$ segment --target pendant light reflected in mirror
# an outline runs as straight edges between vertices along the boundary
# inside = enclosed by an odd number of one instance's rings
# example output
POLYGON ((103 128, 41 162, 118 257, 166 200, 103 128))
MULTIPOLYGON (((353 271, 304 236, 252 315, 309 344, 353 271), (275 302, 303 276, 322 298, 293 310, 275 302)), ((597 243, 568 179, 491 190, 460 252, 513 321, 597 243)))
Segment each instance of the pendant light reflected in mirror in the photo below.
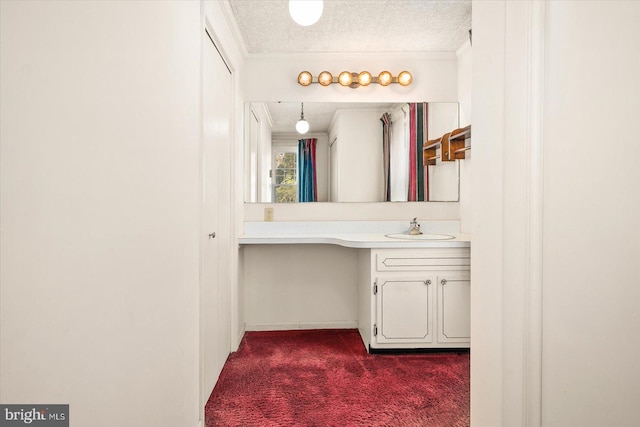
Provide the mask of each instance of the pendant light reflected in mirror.
POLYGON ((304 118, 304 114, 303 103, 301 103, 301 114, 300 118, 296 124, 296 131, 301 134, 304 134, 308 132, 309 128, 309 124, 304 118))

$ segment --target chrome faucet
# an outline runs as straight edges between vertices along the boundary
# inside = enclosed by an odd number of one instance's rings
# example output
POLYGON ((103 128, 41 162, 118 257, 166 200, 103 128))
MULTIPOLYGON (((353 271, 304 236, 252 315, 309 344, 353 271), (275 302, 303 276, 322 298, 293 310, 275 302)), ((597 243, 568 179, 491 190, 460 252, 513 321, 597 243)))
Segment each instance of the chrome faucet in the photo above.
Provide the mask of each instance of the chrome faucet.
POLYGON ((408 235, 418 235, 423 234, 420 229, 420 225, 417 221, 417 218, 414 218, 410 223, 410 227, 408 231, 407 232, 408 235))

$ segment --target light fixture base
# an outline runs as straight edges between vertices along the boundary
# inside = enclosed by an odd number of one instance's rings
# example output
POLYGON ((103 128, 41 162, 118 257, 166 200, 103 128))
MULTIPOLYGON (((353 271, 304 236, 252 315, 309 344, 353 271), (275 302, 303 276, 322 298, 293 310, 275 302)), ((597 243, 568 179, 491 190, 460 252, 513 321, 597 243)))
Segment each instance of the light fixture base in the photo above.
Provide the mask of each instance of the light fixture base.
POLYGON ((381 86, 388 86, 392 84, 398 84, 405 87, 411 85, 413 78, 410 72, 405 70, 401 72, 395 77, 389 71, 384 71, 376 76, 374 76, 366 70, 359 73, 344 71, 337 76, 333 76, 330 72, 326 71, 321 72, 317 77, 313 77, 310 72, 306 71, 301 72, 298 77, 298 83, 303 86, 309 86, 313 83, 317 83, 323 86, 329 86, 334 83, 338 83, 342 86, 354 89, 362 86, 365 87, 373 84, 377 84, 381 86))

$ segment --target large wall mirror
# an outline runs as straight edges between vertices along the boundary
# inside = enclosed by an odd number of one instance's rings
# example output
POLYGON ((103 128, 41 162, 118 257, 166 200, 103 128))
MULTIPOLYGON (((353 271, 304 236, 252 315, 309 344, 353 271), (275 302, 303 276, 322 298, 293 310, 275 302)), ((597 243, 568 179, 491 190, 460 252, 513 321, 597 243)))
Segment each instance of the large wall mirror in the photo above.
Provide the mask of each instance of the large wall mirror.
POLYGON ((415 102, 401 103, 253 102, 245 104, 245 202, 279 203, 316 202, 455 201, 459 201, 459 161, 443 161, 436 159, 435 165, 423 166, 422 148, 429 140, 438 138, 459 126, 459 103, 431 103, 415 102), (304 134, 296 133, 296 125, 303 113, 310 129, 304 134))

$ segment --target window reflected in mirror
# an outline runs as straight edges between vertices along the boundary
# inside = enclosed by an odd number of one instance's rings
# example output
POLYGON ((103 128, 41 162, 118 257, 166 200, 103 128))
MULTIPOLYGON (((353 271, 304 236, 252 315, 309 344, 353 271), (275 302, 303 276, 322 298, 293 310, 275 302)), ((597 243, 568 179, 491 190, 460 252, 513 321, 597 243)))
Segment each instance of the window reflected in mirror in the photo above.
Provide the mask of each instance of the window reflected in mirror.
POLYGON ((298 155, 297 151, 287 149, 278 147, 274 147, 273 152, 273 170, 274 174, 273 185, 273 202, 278 203, 289 203, 298 201, 298 183, 297 179, 298 167, 298 155))

